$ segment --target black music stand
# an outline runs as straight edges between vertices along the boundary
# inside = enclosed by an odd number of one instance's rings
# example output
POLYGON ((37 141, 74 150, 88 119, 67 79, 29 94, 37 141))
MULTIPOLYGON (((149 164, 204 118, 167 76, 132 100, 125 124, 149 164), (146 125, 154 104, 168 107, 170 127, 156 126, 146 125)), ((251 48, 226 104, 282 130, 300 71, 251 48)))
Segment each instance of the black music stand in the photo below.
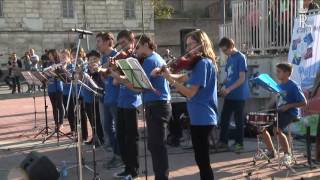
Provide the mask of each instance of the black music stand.
POLYGON ((33 91, 33 97, 34 113, 34 125, 33 129, 36 129, 37 127, 37 112, 35 98, 35 86, 37 85, 41 86, 42 84, 42 82, 37 78, 33 75, 31 71, 25 71, 20 73, 22 74, 22 75, 25 79, 28 85, 32 86, 34 88, 33 91))
POLYGON ((52 130, 50 127, 48 127, 47 109, 48 108, 46 98, 46 84, 48 80, 46 76, 42 73, 37 71, 31 71, 30 73, 37 79, 39 80, 44 87, 43 95, 44 97, 44 103, 45 107, 44 105, 45 111, 45 127, 40 130, 34 137, 35 138, 41 134, 44 135, 46 134, 47 136, 49 133, 49 129, 52 130))

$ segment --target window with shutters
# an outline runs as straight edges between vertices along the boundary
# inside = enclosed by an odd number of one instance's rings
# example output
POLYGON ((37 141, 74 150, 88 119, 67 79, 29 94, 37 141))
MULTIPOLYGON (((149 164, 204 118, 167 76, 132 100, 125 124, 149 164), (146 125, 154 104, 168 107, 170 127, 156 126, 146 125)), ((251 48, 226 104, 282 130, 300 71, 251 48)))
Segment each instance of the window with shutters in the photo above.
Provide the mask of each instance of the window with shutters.
POLYGON ((135 0, 126 0, 124 1, 125 5, 125 19, 134 19, 136 18, 135 9, 135 0))
POLYGON ((74 0, 62 0, 62 8, 63 18, 74 18, 74 0))
POLYGON ((3 9, 4 4, 4 0, 0 0, 0 17, 4 17, 4 13, 3 11, 4 7, 3 9))

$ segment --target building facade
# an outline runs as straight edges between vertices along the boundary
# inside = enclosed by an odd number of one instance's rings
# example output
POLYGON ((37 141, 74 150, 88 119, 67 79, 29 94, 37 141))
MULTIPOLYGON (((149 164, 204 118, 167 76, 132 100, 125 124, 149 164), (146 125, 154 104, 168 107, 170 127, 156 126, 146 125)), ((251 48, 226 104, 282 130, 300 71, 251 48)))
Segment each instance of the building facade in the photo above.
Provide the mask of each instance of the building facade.
MULTIPOLYGON (((76 42, 78 37, 76 33, 71 32, 71 28, 77 28, 86 29, 94 32, 103 31, 111 31, 115 33, 123 29, 129 29, 138 32, 142 32, 142 24, 144 24, 145 32, 153 34, 154 28, 154 18, 153 7, 150 0, 60 0, 0 0, 0 55, 0 60, 1 68, 5 68, 9 53, 16 52, 18 56, 22 56, 25 50, 29 48, 35 48, 36 52, 40 55, 45 49, 54 48, 58 49, 72 47, 76 42), (144 11, 144 21, 142 21, 142 6, 144 11)), ((87 49, 87 42, 89 42, 89 50, 95 47, 95 37, 93 36, 84 41, 83 47, 87 49)))
POLYGON ((170 49, 173 55, 178 56, 182 55, 181 49, 181 45, 180 30, 185 29, 201 29, 206 31, 212 41, 216 45, 219 40, 219 28, 220 16, 221 12, 219 7, 221 2, 218 0, 166 0, 167 4, 173 8, 174 12, 171 18, 167 19, 155 19, 155 38, 158 45, 158 50, 160 54, 164 54, 166 49, 170 49))

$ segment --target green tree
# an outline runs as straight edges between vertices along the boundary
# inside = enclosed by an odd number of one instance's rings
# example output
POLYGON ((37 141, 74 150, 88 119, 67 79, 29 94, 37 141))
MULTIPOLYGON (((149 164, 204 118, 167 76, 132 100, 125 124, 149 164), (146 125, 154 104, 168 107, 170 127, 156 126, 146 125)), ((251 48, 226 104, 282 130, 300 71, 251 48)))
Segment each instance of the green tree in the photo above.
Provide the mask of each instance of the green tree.
POLYGON ((167 19, 171 17, 174 12, 174 8, 168 5, 166 1, 167 0, 152 0, 152 1, 154 8, 154 13, 156 18, 165 19, 167 19))

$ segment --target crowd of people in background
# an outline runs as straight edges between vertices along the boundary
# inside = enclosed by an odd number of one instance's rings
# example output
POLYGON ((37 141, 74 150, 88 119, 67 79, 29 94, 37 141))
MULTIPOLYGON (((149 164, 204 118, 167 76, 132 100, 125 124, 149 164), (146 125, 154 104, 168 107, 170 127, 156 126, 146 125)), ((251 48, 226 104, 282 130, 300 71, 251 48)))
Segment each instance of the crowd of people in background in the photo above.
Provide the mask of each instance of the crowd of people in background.
MULTIPOLYGON (((30 48, 19 58, 15 52, 11 53, 8 60, 7 65, 7 73, 4 79, 4 81, 8 86, 12 93, 13 94, 17 93, 21 93, 21 72, 24 71, 40 71, 45 67, 47 66, 48 62, 48 50, 46 49, 44 53, 41 57, 41 58, 36 54, 34 49, 30 48)), ((27 88, 26 93, 30 93, 34 91, 36 91, 36 87, 32 85, 28 85, 28 90, 27 88)), ((40 85, 37 89, 39 92, 41 89, 40 85)))

